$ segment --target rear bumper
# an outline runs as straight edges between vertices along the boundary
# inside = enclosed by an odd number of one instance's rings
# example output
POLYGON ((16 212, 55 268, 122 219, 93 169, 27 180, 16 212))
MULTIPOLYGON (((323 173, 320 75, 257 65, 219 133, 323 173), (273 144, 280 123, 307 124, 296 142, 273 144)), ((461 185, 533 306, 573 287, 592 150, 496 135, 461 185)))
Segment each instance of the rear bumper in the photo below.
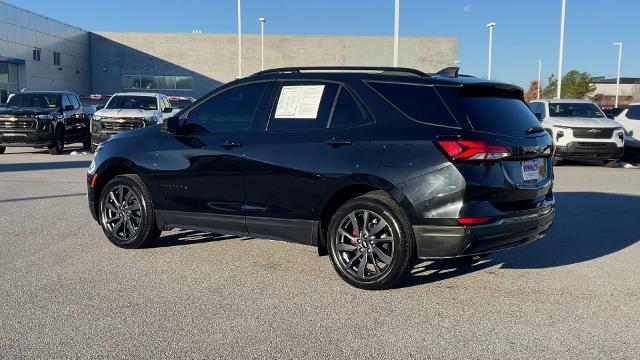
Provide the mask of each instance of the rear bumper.
POLYGON ((573 160, 618 160, 623 154, 624 150, 624 146, 619 146, 613 142, 599 142, 579 141, 569 142, 566 146, 558 145, 556 146, 555 157, 560 159, 573 160))
POLYGON ((53 138, 53 133, 47 132, 38 132, 33 131, 29 132, 0 132, 0 146, 9 147, 23 147, 44 146, 48 146, 52 144, 53 138))
POLYGON ((450 226, 426 225, 412 226, 416 241, 418 257, 422 259, 447 258, 480 254, 508 248, 532 242, 542 237, 544 232, 550 227, 555 217, 555 208, 550 206, 537 212, 525 215, 505 218, 491 224, 468 226, 450 226))

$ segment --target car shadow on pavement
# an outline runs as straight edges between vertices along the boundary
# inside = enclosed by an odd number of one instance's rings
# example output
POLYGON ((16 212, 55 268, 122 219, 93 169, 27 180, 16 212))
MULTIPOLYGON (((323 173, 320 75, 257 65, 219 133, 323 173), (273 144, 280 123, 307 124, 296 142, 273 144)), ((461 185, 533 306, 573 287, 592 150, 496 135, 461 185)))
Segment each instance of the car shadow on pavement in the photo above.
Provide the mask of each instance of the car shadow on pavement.
POLYGON ((491 267, 498 266, 503 269, 536 269, 556 267, 585 262, 618 252, 640 241, 638 208, 640 207, 640 196, 591 192, 556 192, 556 218, 553 225, 544 238, 527 245, 490 254, 478 262, 460 259, 439 260, 418 265, 403 286, 413 286, 442 280, 470 273, 491 267))
POLYGON ((171 247, 176 246, 190 245, 225 240, 236 239, 239 237, 232 235, 228 235, 190 230, 178 230, 178 232, 163 236, 144 247, 149 248, 171 247))
POLYGON ((78 160, 76 161, 45 162, 40 162, 5 164, 0 164, 0 172, 12 172, 29 171, 50 170, 65 169, 84 168, 88 168, 92 161, 82 160, 78 160))

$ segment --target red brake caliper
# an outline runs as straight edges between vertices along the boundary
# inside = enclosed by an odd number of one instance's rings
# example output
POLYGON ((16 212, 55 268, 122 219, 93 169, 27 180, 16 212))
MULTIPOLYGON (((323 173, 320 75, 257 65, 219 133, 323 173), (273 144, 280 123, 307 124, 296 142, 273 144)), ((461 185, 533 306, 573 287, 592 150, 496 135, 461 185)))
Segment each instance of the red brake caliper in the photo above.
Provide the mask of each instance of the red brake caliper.
MULTIPOLYGON (((358 236, 358 234, 355 229, 352 232, 352 236, 355 238, 359 237, 358 236)), ((356 245, 356 241, 354 238, 352 241, 351 239, 351 244, 354 245, 356 245)))

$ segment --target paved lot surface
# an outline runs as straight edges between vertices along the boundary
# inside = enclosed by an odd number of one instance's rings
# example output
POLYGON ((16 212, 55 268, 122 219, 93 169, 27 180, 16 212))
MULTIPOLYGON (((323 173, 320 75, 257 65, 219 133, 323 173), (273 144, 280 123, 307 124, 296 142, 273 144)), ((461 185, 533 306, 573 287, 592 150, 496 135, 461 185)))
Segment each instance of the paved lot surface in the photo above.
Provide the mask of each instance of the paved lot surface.
POLYGON ((125 251, 110 244, 90 217, 85 197, 84 174, 92 156, 53 156, 28 149, 10 149, 0 160, 0 358, 124 357, 147 358, 570 358, 640 358, 640 170, 582 166, 564 166, 556 169, 557 221, 547 237, 531 245, 491 255, 485 260, 472 265, 454 260, 420 264, 403 288, 380 292, 360 291, 345 284, 334 272, 327 257, 318 257, 314 248, 289 243, 224 237, 185 231, 165 234, 152 248, 125 251))

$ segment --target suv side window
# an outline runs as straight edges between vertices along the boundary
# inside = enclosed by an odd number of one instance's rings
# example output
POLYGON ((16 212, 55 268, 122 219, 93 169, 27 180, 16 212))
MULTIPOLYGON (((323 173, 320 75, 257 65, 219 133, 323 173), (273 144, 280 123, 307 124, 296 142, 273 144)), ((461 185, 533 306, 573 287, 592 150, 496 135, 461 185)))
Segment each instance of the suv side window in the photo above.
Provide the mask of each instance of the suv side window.
POLYGON ((62 106, 64 110, 68 105, 72 105, 72 104, 68 96, 69 95, 64 94, 62 97, 62 106))
POLYGON ((198 133, 221 132, 240 132, 249 130, 255 113, 260 101, 262 95, 268 83, 266 82, 260 82, 241 85, 228 89, 211 97, 191 110, 188 114, 186 125, 187 131, 198 133))
POLYGON ((366 82, 386 100, 404 115, 413 120, 419 122, 433 125, 459 128, 460 127, 447 108, 433 86, 418 84, 376 82, 366 82))
POLYGON ((628 111, 626 115, 627 118, 633 120, 640 120, 640 105, 633 105, 635 106, 630 106, 628 111))
POLYGON ((348 128, 366 124, 370 122, 363 111, 347 88, 343 86, 341 86, 338 92, 338 97, 335 103, 329 126, 331 128, 348 128))
POLYGON ((538 102, 533 102, 529 104, 529 106, 531 110, 534 114, 538 114, 537 113, 541 114, 541 118, 540 120, 544 119, 545 115, 545 108, 544 103, 538 102))
POLYGON ((269 120, 268 127, 268 131, 295 130, 322 129, 327 127, 329 119, 339 85, 334 83, 313 82, 305 81, 285 81, 280 88, 269 120), (303 117, 292 115, 277 115, 278 106, 285 102, 293 100, 293 106, 295 109, 295 101, 298 100, 298 107, 303 106, 304 98, 303 92, 305 87, 315 87, 316 90, 318 86, 323 86, 319 104, 311 104, 317 106, 317 112, 314 117, 303 117), (300 96, 290 96, 292 97, 283 96, 283 90, 294 92, 300 88, 300 96))

